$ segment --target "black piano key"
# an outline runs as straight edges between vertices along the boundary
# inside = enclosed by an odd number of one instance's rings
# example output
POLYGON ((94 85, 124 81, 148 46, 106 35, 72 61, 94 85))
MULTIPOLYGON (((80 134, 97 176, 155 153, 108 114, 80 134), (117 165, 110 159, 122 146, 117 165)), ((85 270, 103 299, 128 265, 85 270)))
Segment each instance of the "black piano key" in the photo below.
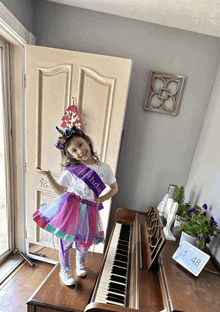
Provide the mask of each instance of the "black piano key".
POLYGON ((112 299, 114 298, 122 301, 123 304, 125 300, 125 297, 121 295, 119 295, 112 293, 111 294, 110 292, 106 294, 106 297, 107 301, 110 296, 112 299))
POLYGON ((118 261, 126 262, 127 264, 128 260, 128 257, 121 255, 116 253, 115 258, 115 260, 120 260, 118 261))
POLYGON ((126 245, 124 245, 120 243, 118 243, 117 248, 118 249, 125 250, 123 251, 128 251, 128 246, 126 245))
POLYGON ((121 276, 126 276, 127 274, 127 270, 122 268, 114 267, 114 265, 111 271, 111 273, 114 273, 121 276))
POLYGON ((124 283, 126 283, 126 279, 122 277, 112 274, 110 277, 110 281, 111 280, 118 282, 126 284, 124 283))
POLYGON ((128 256, 128 252, 121 249, 118 249, 117 247, 116 252, 118 254, 119 254, 123 255, 127 257, 128 256))
POLYGON ((121 243, 119 244, 123 244, 123 245, 128 247, 129 246, 129 242, 124 241, 122 240, 117 241, 121 243))
POLYGON ((110 296, 108 296, 107 295, 106 300, 118 303, 124 304, 124 300, 115 298, 110 296))
POLYGON ((120 262, 122 261, 115 260, 113 263, 114 266, 123 267, 123 268, 127 268, 128 264, 125 262, 120 262))
POLYGON ((127 274, 127 268, 120 267, 114 265, 112 266, 112 270, 110 271, 114 272, 112 271, 119 273, 119 275, 123 275, 126 276, 127 274))
POLYGON ((130 226, 126 227, 127 226, 122 225, 121 229, 121 233, 119 234, 123 235, 124 233, 124 235, 130 232, 130 226))
POLYGON ((120 233, 119 240, 122 240, 128 242, 129 240, 129 233, 124 233, 122 236, 120 233))
MULTIPOLYGON (((119 258, 119 257, 123 260, 119 260, 121 261, 127 263, 128 261, 128 255, 121 253, 119 249, 119 252, 117 249, 117 253, 116 251, 114 260, 116 260, 116 256, 119 258)), ((117 259, 118 260, 120 259, 117 259)))
POLYGON ((116 249, 115 255, 116 254, 117 255, 118 254, 124 256, 128 258, 128 251, 127 251, 120 249, 116 249))
POLYGON ((128 260, 128 254, 123 253, 119 250, 116 250, 115 254, 116 255, 114 256, 119 255, 123 257, 124 257, 124 261, 127 262, 128 260))
POLYGON ((130 231, 130 225, 128 225, 122 224, 121 229, 122 232, 129 231, 130 231))
POLYGON ((116 248, 115 255, 115 256, 119 254, 120 255, 126 257, 126 263, 128 260, 129 253, 124 252, 123 250, 117 249, 116 248))
POLYGON ((119 299, 123 300, 124 302, 125 296, 116 294, 114 293, 108 292, 106 295, 106 297, 109 296, 119 299))
POLYGON ((115 290, 119 289, 117 290, 121 290, 125 291, 125 286, 123 285, 112 282, 110 282, 109 285, 109 287, 116 289, 115 290))
POLYGON ((115 292, 119 294, 125 295, 125 291, 119 289, 115 290, 117 289, 110 287, 108 287, 108 291, 115 292))
POLYGON ((119 251, 117 250, 115 254, 115 259, 116 257, 116 256, 121 257, 122 261, 127 262, 128 262, 128 255, 124 254, 123 254, 119 251))
POLYGON ((129 240, 119 237, 118 241, 117 242, 117 246, 120 246, 121 244, 121 247, 127 249, 125 248, 129 248, 129 240))
POLYGON ((125 245, 124 243, 124 245, 120 243, 121 244, 117 244, 116 249, 116 250, 120 250, 124 252, 124 253, 128 253, 129 245, 125 245))
POLYGON ((120 232, 119 239, 121 239, 127 241, 129 240, 129 236, 130 232, 126 231, 121 230, 123 231, 120 232))
POLYGON ((126 232, 122 233, 122 231, 119 235, 118 240, 121 240, 119 239, 127 241, 129 240, 129 238, 130 233, 129 232, 125 233, 126 232))
POLYGON ((129 241, 129 235, 128 237, 125 235, 121 235, 123 236, 119 236, 118 239, 118 243, 120 243, 124 245, 128 245, 129 241))

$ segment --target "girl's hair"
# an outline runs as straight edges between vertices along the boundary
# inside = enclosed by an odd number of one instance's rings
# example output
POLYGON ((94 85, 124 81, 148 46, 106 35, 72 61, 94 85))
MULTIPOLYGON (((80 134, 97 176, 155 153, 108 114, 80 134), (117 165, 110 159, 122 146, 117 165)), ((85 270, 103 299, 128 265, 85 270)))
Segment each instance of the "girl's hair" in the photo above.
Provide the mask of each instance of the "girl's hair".
POLYGON ((89 145, 91 152, 91 154, 96 163, 97 163, 99 162, 99 158, 93 148, 93 144, 92 141, 89 136, 87 136, 81 129, 79 133, 73 133, 66 141, 64 145, 64 149, 62 150, 61 151, 62 161, 61 165, 62 167, 75 166, 79 165, 80 163, 81 162, 74 158, 70 154, 67 149, 69 146, 72 139, 72 138, 76 137, 80 137, 86 141, 89 145))

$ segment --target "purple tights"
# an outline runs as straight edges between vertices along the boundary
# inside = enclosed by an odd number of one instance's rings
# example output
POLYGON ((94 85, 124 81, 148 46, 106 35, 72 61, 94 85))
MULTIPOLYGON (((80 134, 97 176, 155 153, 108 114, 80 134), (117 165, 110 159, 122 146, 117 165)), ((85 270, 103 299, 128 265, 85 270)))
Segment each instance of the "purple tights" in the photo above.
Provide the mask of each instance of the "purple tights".
MULTIPOLYGON (((70 256, 71 250, 73 243, 68 242, 66 241, 62 241, 63 245, 64 252, 63 253, 61 247, 59 251, 60 263, 62 268, 70 268, 70 256)), ((90 246, 82 247, 83 246, 78 246, 76 242, 76 262, 79 263, 84 263, 86 255, 87 252, 90 246)))

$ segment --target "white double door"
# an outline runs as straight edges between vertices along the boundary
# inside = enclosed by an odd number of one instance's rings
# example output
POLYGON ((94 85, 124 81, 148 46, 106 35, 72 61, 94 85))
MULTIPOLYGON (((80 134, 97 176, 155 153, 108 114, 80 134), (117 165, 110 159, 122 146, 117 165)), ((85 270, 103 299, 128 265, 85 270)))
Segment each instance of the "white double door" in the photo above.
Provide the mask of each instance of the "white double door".
MULTIPOLYGON (((27 213, 26 219, 27 234, 27 243, 33 243, 45 246, 53 246, 52 234, 48 233, 38 227, 32 219, 32 214, 39 208, 41 203, 49 201, 56 196, 43 176, 35 173, 34 168, 38 166, 51 171, 54 177, 58 179, 62 170, 60 164, 61 160, 60 151, 54 147, 58 134, 54 126, 61 126, 61 119, 66 109, 72 102, 73 96, 78 110, 82 113, 83 129, 92 139, 100 160, 108 163, 115 174, 118 158, 123 124, 127 98, 132 62, 128 59, 50 48, 34 46, 27 46, 26 53, 26 149, 27 213)), ((108 224, 111 200, 104 203, 104 208, 101 213, 105 234, 108 224)), ((96 252, 103 252, 103 244, 94 247, 96 252)), ((58 239, 55 239, 55 245, 58 246, 58 239)))

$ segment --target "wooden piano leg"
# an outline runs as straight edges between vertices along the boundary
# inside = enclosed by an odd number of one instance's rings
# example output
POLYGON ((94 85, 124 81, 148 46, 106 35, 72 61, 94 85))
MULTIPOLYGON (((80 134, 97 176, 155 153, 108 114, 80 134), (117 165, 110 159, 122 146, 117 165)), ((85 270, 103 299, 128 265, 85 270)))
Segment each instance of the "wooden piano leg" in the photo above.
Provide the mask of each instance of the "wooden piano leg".
POLYGON ((35 307, 28 304, 27 305, 27 310, 25 311, 30 312, 36 312, 35 307))

